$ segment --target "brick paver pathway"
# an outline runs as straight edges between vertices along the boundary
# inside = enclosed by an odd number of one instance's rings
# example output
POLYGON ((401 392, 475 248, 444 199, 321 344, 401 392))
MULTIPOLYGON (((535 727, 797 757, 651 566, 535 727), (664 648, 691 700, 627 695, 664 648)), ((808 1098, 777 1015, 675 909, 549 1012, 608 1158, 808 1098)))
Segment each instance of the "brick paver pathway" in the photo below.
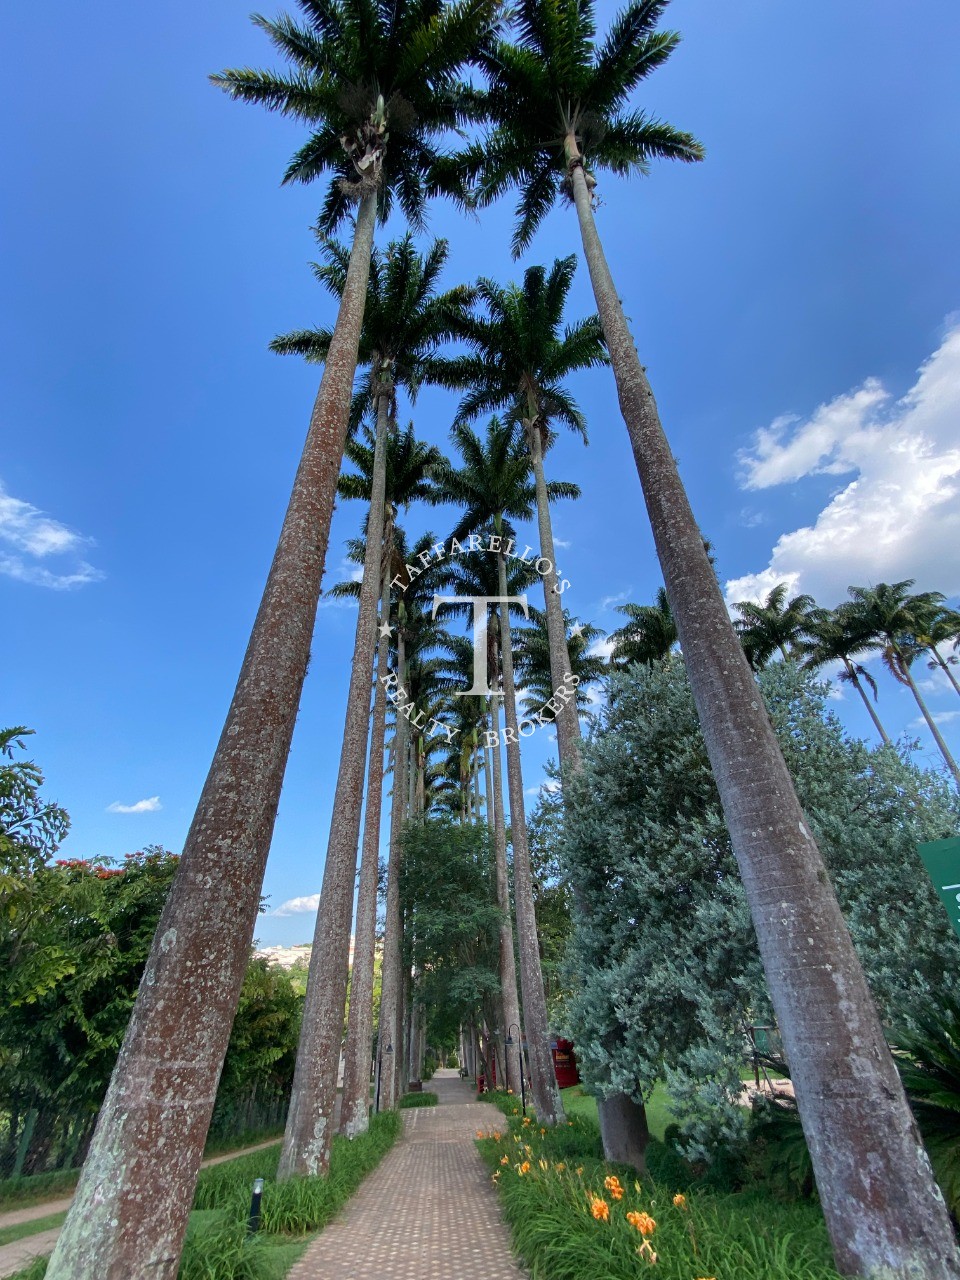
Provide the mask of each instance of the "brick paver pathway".
POLYGON ((474 1101, 473 1088, 451 1071, 439 1071, 427 1087, 439 1095, 439 1106, 404 1111, 405 1133, 376 1170, 367 1177, 340 1216, 321 1233, 287 1275, 287 1280, 468 1280, 475 1275, 487 1280, 516 1280, 524 1274, 510 1251, 508 1230, 500 1214, 496 1193, 473 1143, 478 1129, 487 1131, 496 1125, 500 1114, 487 1104, 474 1101))

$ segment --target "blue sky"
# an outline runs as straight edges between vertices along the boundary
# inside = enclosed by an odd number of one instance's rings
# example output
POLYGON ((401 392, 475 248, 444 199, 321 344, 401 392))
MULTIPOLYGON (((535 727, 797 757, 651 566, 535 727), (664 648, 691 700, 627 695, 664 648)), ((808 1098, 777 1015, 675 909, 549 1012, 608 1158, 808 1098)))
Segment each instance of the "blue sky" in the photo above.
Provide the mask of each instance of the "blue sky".
MULTIPOLYGON (((273 549, 316 386, 317 371, 266 351, 275 332, 330 319, 330 305, 307 271, 321 188, 280 188, 280 174, 302 135, 297 125, 227 100, 205 77, 227 65, 277 65, 264 37, 232 0, 150 7, 53 1, 10 13, 3 94, 6 164, 0 230, 3 258, 0 487, 0 719, 36 729, 32 750, 74 822, 63 856, 119 855, 152 842, 180 848, 217 739, 273 549)), ((960 12, 953 0, 931 0, 909 12, 888 0, 813 0, 803 6, 675 0, 668 17, 685 38, 670 64, 649 80, 637 102, 700 136, 708 151, 702 166, 658 166, 648 180, 601 180, 599 226, 695 510, 736 598, 785 580, 833 605, 849 583, 915 577, 920 587, 960 595, 960 266, 955 248, 960 189, 955 51, 960 44, 960 12)), ((555 514, 570 609, 609 631, 617 600, 649 601, 661 581, 609 372, 577 378, 574 390, 589 417, 591 445, 562 439, 550 456, 551 475, 579 482, 585 497, 555 514)), ((264 889, 275 906, 319 889, 341 730, 355 613, 323 606, 264 889)), ((430 232, 450 238, 449 284, 484 273, 502 280, 578 248, 573 213, 558 207, 520 265, 509 261, 510 201, 475 222, 435 205, 430 232)), ((921 759, 937 760, 910 698, 879 672, 882 712, 892 730, 921 737, 921 759)), ((953 749, 960 749, 960 706, 943 677, 923 679, 953 749)), ((453 401, 425 392, 415 414, 421 435, 444 444, 453 401)), ((265 943, 309 939, 309 914, 263 917, 257 934, 265 943)), ((342 576, 342 544, 361 516, 347 505, 335 514, 325 586, 342 576)), ((834 704, 852 731, 870 735, 866 713, 847 696, 834 704)), ((527 760, 527 786, 536 788, 549 743, 539 741, 527 760)), ((592 311, 585 271, 575 280, 573 314, 592 311)), ((437 527, 438 513, 412 516, 413 531, 437 527)))

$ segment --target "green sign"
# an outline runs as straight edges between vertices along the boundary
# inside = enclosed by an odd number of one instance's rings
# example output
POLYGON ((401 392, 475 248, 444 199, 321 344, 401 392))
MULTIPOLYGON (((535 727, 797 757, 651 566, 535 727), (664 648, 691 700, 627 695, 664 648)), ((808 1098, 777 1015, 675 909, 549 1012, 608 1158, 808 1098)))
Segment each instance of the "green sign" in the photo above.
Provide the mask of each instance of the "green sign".
POLYGON ((960 838, 952 838, 918 845, 918 851, 939 896, 945 905, 953 928, 960 936, 960 838))

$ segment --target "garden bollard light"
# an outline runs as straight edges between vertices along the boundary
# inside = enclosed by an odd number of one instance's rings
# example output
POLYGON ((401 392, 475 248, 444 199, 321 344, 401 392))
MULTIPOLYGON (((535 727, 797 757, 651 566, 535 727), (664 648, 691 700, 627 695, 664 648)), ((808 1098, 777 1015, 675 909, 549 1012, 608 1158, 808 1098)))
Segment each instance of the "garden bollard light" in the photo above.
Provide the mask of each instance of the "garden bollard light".
POLYGON ((254 1180, 251 1204, 250 1209, 248 1229, 252 1233, 259 1231, 261 1215, 261 1203, 264 1186, 264 1178, 258 1178, 254 1180))

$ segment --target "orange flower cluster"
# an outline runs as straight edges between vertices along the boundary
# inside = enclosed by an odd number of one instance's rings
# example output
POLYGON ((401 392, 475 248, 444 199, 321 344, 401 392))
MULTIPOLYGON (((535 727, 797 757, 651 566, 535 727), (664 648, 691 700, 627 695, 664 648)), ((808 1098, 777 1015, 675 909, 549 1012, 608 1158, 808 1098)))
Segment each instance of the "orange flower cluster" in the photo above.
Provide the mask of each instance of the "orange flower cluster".
POLYGON ((644 1212, 633 1211, 626 1214, 627 1221, 633 1226, 645 1237, 652 1235, 656 1227, 656 1222, 650 1215, 644 1212))
MULTIPOLYGON (((685 1196, 681 1193, 676 1193, 673 1198, 673 1202, 674 1206, 683 1210, 687 1210, 687 1202, 685 1196)), ((713 1278, 699 1278, 699 1280, 713 1280, 713 1278)))
POLYGON ((529 1161, 524 1161, 518 1168, 518 1172, 522 1175, 528 1173, 531 1167, 529 1161))
POLYGON ((606 1178, 604 1183, 605 1187, 610 1193, 612 1197, 615 1201, 619 1201, 624 1196, 624 1190, 615 1174, 606 1178))
POLYGON ((592 1215, 596 1220, 605 1222, 609 1220, 609 1207, 605 1200, 596 1196, 592 1196, 590 1200, 590 1207, 592 1215))

